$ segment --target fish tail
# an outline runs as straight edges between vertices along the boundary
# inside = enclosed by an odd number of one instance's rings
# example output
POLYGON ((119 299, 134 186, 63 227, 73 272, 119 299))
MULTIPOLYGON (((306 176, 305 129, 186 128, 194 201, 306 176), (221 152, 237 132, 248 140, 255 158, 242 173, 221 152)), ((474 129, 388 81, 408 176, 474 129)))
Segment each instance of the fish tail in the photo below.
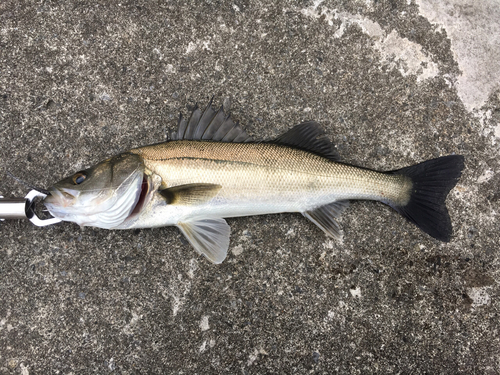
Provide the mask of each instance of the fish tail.
POLYGON ((411 179, 412 185, 409 199, 407 204, 403 205, 389 204, 410 221, 417 225, 420 229, 436 239, 446 242, 450 241, 452 230, 451 222, 445 202, 447 196, 449 192, 457 183, 464 167, 464 157, 460 155, 450 155, 426 161, 416 165, 390 172, 389 173, 407 176, 411 179))

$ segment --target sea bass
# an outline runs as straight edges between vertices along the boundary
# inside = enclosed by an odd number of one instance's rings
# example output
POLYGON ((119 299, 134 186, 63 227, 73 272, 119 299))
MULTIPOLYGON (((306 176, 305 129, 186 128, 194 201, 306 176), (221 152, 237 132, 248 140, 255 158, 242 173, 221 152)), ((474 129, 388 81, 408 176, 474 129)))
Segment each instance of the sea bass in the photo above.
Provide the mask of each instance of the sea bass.
POLYGON ((379 172, 342 163, 332 143, 326 138, 319 124, 315 122, 300 123, 274 141, 254 142, 238 124, 234 123, 222 108, 215 110, 210 102, 204 111, 196 107, 188 120, 180 116, 177 130, 166 142, 133 149, 110 158, 86 170, 78 172, 51 187, 44 204, 54 217, 86 226, 113 229, 148 228, 176 225, 195 249, 213 263, 220 263, 225 259, 229 247, 230 229, 224 218, 290 212, 300 212, 329 236, 336 238, 341 237, 341 230, 336 220, 352 199, 380 201, 390 206, 431 236, 442 241, 450 241, 452 228, 445 202, 448 192, 456 185, 464 166, 464 157, 459 155, 445 156, 402 169, 386 172, 379 172))

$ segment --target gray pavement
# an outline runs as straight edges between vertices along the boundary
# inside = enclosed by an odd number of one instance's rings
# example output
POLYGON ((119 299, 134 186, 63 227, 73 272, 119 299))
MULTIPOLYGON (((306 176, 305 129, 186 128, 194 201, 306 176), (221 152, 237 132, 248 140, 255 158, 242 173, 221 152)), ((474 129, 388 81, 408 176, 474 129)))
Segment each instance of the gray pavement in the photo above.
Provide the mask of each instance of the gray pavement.
POLYGON ((354 201, 342 217, 343 242, 332 241, 298 213, 230 219, 232 234, 229 256, 221 266, 212 265, 195 253, 174 227, 120 232, 86 228, 67 223, 39 229, 26 222, 0 222, 0 374, 104 374, 109 373, 248 374, 267 373, 496 374, 500 372, 500 292, 499 187, 500 121, 499 52, 500 14, 497 1, 280 1, 177 1, 67 2, 3 0, 0 4, 0 196, 23 196, 28 190, 4 174, 8 171, 33 184, 46 187, 65 176, 123 150, 164 140, 166 131, 174 129, 179 112, 186 114, 195 103, 205 105, 213 94, 216 105, 231 101, 231 114, 255 138, 272 139, 303 120, 320 121, 345 162, 379 170, 392 170, 445 154, 460 153, 467 159, 463 177, 447 200, 455 232, 450 244, 433 240, 383 204, 354 201))

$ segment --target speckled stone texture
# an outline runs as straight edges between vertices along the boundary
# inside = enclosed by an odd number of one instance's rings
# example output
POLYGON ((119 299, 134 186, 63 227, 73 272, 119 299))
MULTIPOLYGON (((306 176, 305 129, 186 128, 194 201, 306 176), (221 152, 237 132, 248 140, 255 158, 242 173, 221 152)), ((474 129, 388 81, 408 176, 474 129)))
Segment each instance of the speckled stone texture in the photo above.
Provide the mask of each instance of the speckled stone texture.
POLYGON ((464 175, 447 200, 455 232, 450 244, 435 241, 387 207, 376 202, 353 202, 342 216, 343 242, 332 241, 298 213, 229 219, 232 235, 228 259, 217 267, 195 253, 175 228, 117 231, 81 228, 68 222, 40 229, 27 222, 0 222, 0 374, 200 374, 331 373, 496 374, 500 372, 499 301, 500 100, 497 64, 499 19, 494 0, 481 2, 491 7, 478 7, 474 1, 258 1, 125 1, 112 5, 106 1, 26 1, 4 0, 0 2, 0 196, 23 196, 29 190, 6 175, 7 171, 31 183, 45 187, 122 150, 161 141, 174 128, 180 110, 186 115, 195 103, 205 105, 213 94, 215 104, 231 103, 231 114, 255 138, 271 139, 304 120, 320 121, 345 162, 379 170, 392 170, 445 154, 460 153, 467 159, 464 175), (468 90, 471 70, 485 72, 485 86, 468 90), (463 25, 460 30, 447 31, 449 25, 463 25))

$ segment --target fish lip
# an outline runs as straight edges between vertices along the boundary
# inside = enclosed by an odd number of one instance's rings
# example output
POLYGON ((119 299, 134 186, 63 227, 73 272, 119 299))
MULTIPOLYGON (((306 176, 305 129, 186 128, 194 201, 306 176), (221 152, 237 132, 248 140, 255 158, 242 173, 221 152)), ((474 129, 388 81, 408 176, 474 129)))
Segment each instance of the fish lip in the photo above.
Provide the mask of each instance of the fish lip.
POLYGON ((56 204, 64 198, 62 193, 60 190, 53 187, 50 187, 48 190, 49 194, 47 196, 44 200, 44 204, 48 204, 51 205, 56 204))
POLYGON ((63 188, 57 188, 53 186, 48 189, 49 194, 43 201, 45 207, 53 217, 63 220, 67 220, 71 217, 71 213, 66 210, 74 205, 75 199, 79 196, 79 192, 71 189, 63 188))
POLYGON ((71 189, 51 187, 48 189, 49 195, 44 199, 44 203, 51 205, 56 204, 66 207, 70 205, 69 203, 79 195, 79 192, 71 189))
POLYGON ((61 210, 67 207, 67 199, 60 190, 54 187, 51 187, 47 190, 51 193, 43 200, 43 203, 46 208, 53 217, 56 217, 61 219, 66 217, 65 213, 61 210))

